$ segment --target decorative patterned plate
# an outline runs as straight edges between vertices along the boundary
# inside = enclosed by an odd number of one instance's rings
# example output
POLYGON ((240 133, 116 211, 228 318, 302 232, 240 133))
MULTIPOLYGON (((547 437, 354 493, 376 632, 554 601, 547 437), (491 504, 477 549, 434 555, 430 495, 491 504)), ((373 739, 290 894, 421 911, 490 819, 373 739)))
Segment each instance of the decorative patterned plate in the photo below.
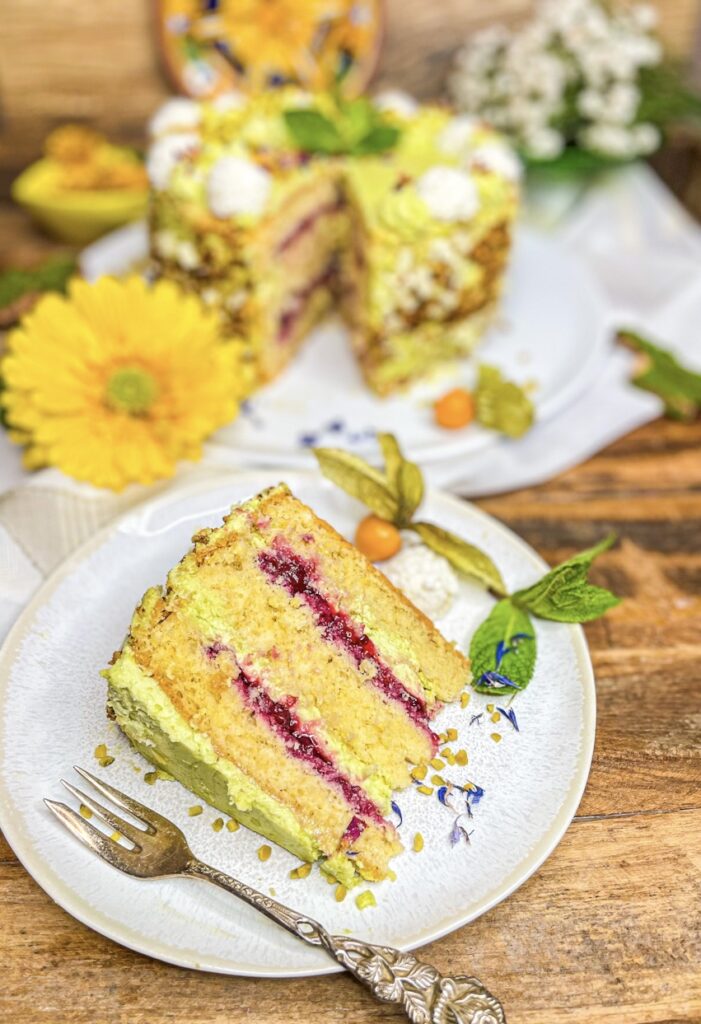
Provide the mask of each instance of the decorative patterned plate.
POLYGON ((211 96, 233 88, 257 89, 291 83, 311 88, 329 87, 334 81, 343 79, 344 91, 356 95, 367 84, 376 66, 381 41, 383 13, 381 0, 157 0, 159 43, 167 71, 176 89, 196 97, 211 96))
MULTIPOLYGON (((76 918, 120 943, 160 959, 199 969, 259 976, 315 975, 336 970, 321 951, 304 945, 247 906, 221 892, 188 880, 141 881, 118 873, 92 855, 53 821, 41 798, 64 795, 58 778, 71 776, 71 765, 80 763, 178 822, 198 856, 325 924, 333 931, 406 950, 422 945, 474 919, 514 891, 552 852, 574 815, 584 788, 592 755, 595 724, 595 691, 591 664, 581 627, 538 621, 538 660, 532 684, 514 701, 520 732, 503 719, 497 727, 484 710, 489 698, 474 694, 467 709, 453 704, 441 713, 436 728, 459 730, 459 745, 469 752, 469 766, 443 770, 453 782, 474 782, 484 790, 466 830, 451 844, 456 812, 414 789, 397 796, 404 819, 399 831, 407 851, 394 861, 398 880, 374 886, 378 906, 360 912, 351 894, 341 903, 316 869, 307 879, 289 879, 297 860, 276 846, 266 864, 256 857, 261 838, 247 830, 215 832, 210 826, 219 813, 208 807, 197 819, 187 816, 194 797, 177 783, 161 781, 150 787, 142 778, 149 765, 133 752, 104 711, 105 686, 98 673, 121 642, 132 611, 147 586, 160 581, 188 547, 191 534, 200 526, 218 524, 229 505, 280 479, 280 473, 259 470, 171 491, 131 512, 92 539, 54 574, 20 617, 0 654, 0 826, 23 864, 50 896, 76 918), (98 767, 93 752, 103 742, 116 760, 107 768, 98 767), (411 850, 417 831, 425 838, 422 853, 411 850), (489 734, 499 731, 503 740, 495 743, 489 734)), ((484 548, 495 560, 511 590, 530 584, 543 570, 544 564, 525 543, 485 513, 437 491, 428 495, 422 515, 484 548)), ((292 472, 283 475, 296 494, 348 536, 365 510, 316 474, 292 472)), ((464 583, 452 609, 438 623, 448 637, 464 645, 493 600, 481 589, 464 583)))
MULTIPOLYGON (((291 365, 277 379, 254 395, 237 420, 222 430, 212 439, 235 450, 243 463, 250 465, 272 464, 304 468, 310 464, 309 448, 316 444, 346 447, 367 456, 374 454, 376 431, 396 432, 407 455, 426 467, 445 460, 459 460, 466 469, 472 456, 500 443, 500 436, 475 424, 453 432, 435 426, 431 406, 434 399, 456 385, 473 386, 476 366, 471 359, 402 395, 382 400, 373 395, 362 381, 345 330, 338 322, 329 321, 314 331, 291 365)), ((538 420, 545 420, 566 409, 597 377, 611 348, 610 313, 597 283, 583 264, 562 242, 520 225, 500 316, 478 349, 474 359, 499 366, 507 377, 531 386, 538 420)), ((81 269, 88 279, 125 272, 147 253, 147 239, 143 227, 135 224, 92 245, 81 255, 81 269)))

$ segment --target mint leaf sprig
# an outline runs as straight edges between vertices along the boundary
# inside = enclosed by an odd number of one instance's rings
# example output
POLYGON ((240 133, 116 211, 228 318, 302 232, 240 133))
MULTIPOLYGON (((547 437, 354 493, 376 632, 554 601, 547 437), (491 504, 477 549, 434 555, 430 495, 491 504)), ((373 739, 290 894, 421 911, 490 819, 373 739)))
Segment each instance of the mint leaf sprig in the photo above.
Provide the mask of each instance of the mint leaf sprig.
POLYGON ((537 642, 532 617, 559 622, 578 623, 593 620, 618 604, 620 599, 608 590, 588 583, 588 573, 596 557, 612 546, 617 538, 612 534, 596 545, 573 556, 548 572, 533 584, 510 595, 498 568, 485 552, 441 527, 414 518, 425 493, 423 476, 418 466, 405 458, 395 437, 390 434, 379 434, 378 438, 384 459, 384 469, 373 467, 359 456, 341 449, 323 448, 314 449, 322 474, 351 496, 362 502, 374 513, 397 527, 414 531, 429 548, 445 558, 459 573, 479 582, 500 599, 472 636, 470 650, 475 690, 481 693, 514 695, 526 688, 533 677, 537 654, 537 642))
POLYGON ((665 402, 665 413, 668 417, 689 422, 697 418, 701 410, 701 374, 689 370, 679 363, 673 354, 632 330, 621 328, 618 332, 618 340, 638 355, 638 362, 632 380, 633 385, 658 395, 665 402))
POLYGON ((580 623, 596 619, 620 603, 620 599, 608 590, 588 583, 588 574, 595 558, 615 544, 616 534, 611 534, 598 544, 573 556, 551 570, 529 587, 518 591, 495 606, 488 617, 478 628, 472 638, 470 649, 475 690, 488 694, 502 692, 514 695, 527 686, 534 672, 536 657, 536 635, 531 616, 560 623, 580 623))
POLYGON ((385 152, 395 146, 401 134, 399 127, 392 123, 364 96, 350 101, 337 93, 334 98, 336 108, 333 117, 328 116, 316 107, 294 109, 284 112, 284 118, 288 131, 296 145, 305 152, 332 155, 367 155, 385 152))

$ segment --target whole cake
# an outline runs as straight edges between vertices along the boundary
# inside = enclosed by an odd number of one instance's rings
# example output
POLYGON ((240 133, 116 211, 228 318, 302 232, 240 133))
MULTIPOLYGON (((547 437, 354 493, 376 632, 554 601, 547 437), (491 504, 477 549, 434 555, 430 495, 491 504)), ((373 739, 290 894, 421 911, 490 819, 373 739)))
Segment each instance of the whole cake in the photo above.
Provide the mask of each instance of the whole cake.
POLYGON ((434 366, 471 352, 494 312, 509 252, 511 227, 518 207, 519 162, 504 140, 485 124, 436 106, 420 106, 404 93, 388 93, 341 113, 332 96, 283 87, 249 98, 234 92, 208 102, 172 99, 153 118, 148 167, 152 190, 150 222, 151 253, 155 272, 174 279, 221 312, 225 333, 244 347, 252 388, 274 377, 289 361, 311 328, 334 306, 350 326, 354 350, 368 386, 382 396, 424 377, 434 366), (297 131, 292 131, 290 114, 297 117, 297 131))
POLYGON ((387 820, 393 790, 410 784, 410 767, 434 757, 438 741, 430 722, 442 702, 454 700, 469 679, 469 663, 403 595, 352 546, 280 484, 233 509, 220 528, 203 530, 194 537, 194 547, 169 574, 166 589, 150 588, 135 613, 127 640, 104 674, 109 682, 108 709, 137 750, 211 804, 308 861, 323 859, 323 869, 349 887, 361 877, 374 881, 386 877, 389 859, 402 849, 395 827, 387 820))

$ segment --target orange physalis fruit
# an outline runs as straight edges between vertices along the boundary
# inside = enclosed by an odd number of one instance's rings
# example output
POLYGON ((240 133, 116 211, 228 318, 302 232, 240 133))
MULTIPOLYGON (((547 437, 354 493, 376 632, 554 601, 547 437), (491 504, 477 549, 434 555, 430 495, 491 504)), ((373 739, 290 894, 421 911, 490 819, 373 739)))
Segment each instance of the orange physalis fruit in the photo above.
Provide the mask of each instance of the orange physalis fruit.
POLYGON ((355 540, 356 547, 370 560, 374 562, 386 560, 394 555, 400 550, 402 541, 399 530, 391 523, 377 516, 371 514, 365 517, 359 524, 356 531, 355 540))
POLYGON ((449 429, 458 429, 466 426, 474 419, 475 411, 475 406, 472 394, 463 388, 455 388, 444 395, 434 403, 434 414, 437 425, 449 429))

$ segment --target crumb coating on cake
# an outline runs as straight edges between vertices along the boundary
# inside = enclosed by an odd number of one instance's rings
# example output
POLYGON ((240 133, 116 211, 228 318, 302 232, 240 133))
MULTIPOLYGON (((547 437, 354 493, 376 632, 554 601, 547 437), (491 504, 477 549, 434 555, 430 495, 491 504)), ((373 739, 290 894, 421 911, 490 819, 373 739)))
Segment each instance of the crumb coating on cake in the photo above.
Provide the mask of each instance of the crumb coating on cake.
POLYGON ((233 509, 220 528, 198 532, 193 548, 169 574, 166 590, 150 589, 135 614, 127 642, 108 671, 109 704, 121 728, 143 754, 205 799, 308 861, 323 859, 325 869, 348 885, 361 877, 376 881, 386 875, 390 858, 402 848, 395 829, 386 819, 393 790, 408 785, 410 765, 430 759, 437 747, 430 721, 442 702, 455 699, 469 678, 469 663, 359 552, 280 485, 233 509))

